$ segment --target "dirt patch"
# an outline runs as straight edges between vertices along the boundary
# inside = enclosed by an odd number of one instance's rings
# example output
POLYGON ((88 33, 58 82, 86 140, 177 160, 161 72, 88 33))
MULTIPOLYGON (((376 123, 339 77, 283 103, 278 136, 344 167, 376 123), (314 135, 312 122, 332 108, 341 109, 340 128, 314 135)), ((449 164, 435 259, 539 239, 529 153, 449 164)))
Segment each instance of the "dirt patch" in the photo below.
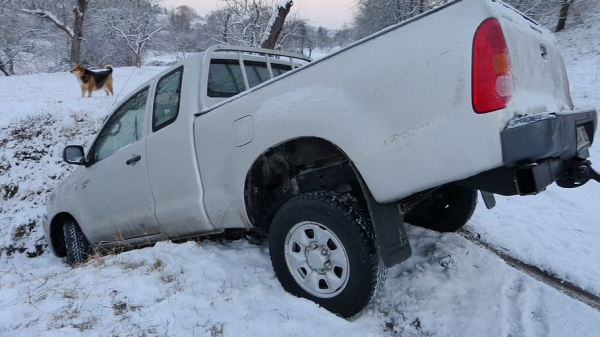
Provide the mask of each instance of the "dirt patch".
POLYGON ((35 228, 37 224, 38 223, 34 220, 30 220, 28 224, 22 224, 16 227, 13 231, 12 239, 15 241, 23 238, 29 235, 35 228))

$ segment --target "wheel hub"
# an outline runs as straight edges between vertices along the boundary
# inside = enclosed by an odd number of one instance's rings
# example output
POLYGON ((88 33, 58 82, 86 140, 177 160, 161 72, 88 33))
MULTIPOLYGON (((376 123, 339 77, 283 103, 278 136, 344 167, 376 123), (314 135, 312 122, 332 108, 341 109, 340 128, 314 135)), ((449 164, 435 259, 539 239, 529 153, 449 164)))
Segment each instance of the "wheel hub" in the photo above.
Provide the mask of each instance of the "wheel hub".
POLYGON ((320 248, 308 250, 306 253, 307 258, 307 262, 309 266, 312 270, 319 271, 326 269, 326 263, 329 262, 329 257, 327 254, 323 254, 323 251, 327 251, 326 248, 320 247, 320 248))
POLYGON ((322 298, 333 298, 343 291, 347 284, 349 278, 350 266, 349 258, 341 241, 335 233, 320 223, 305 221, 294 225, 288 233, 284 246, 286 264, 291 275, 298 285, 312 295, 322 298))

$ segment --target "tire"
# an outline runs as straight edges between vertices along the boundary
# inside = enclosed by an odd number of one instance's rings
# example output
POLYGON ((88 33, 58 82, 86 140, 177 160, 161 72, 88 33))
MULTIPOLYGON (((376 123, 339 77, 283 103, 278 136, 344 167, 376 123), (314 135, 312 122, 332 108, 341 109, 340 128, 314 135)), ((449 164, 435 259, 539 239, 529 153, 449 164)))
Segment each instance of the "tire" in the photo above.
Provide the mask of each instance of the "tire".
POLYGON ((347 318, 358 314, 376 295, 386 276, 385 268, 379 257, 370 220, 362 216, 355 204, 342 195, 326 191, 318 191, 298 195, 287 202, 276 212, 270 228, 269 245, 272 264, 276 275, 284 289, 293 295, 309 299, 330 311, 347 318))
POLYGON ((456 232, 466 224, 473 214, 477 203, 477 190, 452 184, 448 184, 441 187, 425 200, 418 204, 414 209, 407 213, 404 219, 406 223, 440 232, 456 232))
POLYGON ((90 251, 90 246, 82 231, 73 219, 65 219, 63 223, 63 229, 64 239, 67 261, 68 265, 74 266, 83 263, 88 259, 90 251))

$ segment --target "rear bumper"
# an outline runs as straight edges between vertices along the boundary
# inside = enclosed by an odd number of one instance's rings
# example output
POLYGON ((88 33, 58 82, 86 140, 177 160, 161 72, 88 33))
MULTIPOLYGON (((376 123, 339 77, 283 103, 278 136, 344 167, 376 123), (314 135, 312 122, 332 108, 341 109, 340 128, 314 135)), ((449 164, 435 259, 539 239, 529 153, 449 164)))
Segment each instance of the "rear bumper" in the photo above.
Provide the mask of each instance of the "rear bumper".
POLYGON ((589 148, 593 143, 597 125, 597 113, 595 109, 589 109, 556 114, 534 115, 517 118, 511 121, 505 130, 500 133, 501 139, 503 159, 505 166, 484 172, 459 182, 458 184, 501 195, 524 195, 537 194, 556 181, 563 187, 574 187, 581 186, 591 178, 598 177, 591 168, 591 163, 585 159, 589 157, 589 148), (581 135, 585 130, 585 136, 581 135))
POLYGON ((501 132, 501 137, 503 160, 507 167, 511 167, 530 164, 543 159, 554 158, 565 160, 575 157, 588 158, 587 150, 593 142, 597 124, 597 114, 595 109, 586 109, 567 113, 546 115, 528 116, 515 119, 510 122, 508 128, 501 132), (580 125, 585 129, 590 142, 588 146, 578 148, 577 137, 577 129, 580 125))

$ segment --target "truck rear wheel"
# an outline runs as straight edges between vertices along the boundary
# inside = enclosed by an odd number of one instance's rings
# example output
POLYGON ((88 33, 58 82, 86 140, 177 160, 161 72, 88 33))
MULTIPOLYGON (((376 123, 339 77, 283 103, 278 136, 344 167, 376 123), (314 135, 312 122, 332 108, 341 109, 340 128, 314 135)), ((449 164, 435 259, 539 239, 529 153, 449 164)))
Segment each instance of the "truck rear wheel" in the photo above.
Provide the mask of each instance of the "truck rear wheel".
POLYGON ((452 184, 442 186, 438 189, 430 196, 405 215, 404 221, 410 224, 441 232, 453 232, 457 231, 465 225, 471 217, 475 209, 477 202, 477 190, 452 184))
POLYGON ((385 269, 379 258, 370 221, 360 214, 356 206, 343 195, 327 191, 319 191, 302 194, 293 198, 284 204, 275 215, 270 230, 269 243, 271 259, 275 273, 284 289, 294 295, 310 299, 330 311, 345 317, 351 317, 360 312, 375 296, 384 279, 385 269))
POLYGON ((63 221, 63 229, 64 239, 67 261, 68 264, 72 266, 83 263, 88 259, 90 248, 89 244, 83 233, 77 224, 73 219, 68 218, 63 221))

